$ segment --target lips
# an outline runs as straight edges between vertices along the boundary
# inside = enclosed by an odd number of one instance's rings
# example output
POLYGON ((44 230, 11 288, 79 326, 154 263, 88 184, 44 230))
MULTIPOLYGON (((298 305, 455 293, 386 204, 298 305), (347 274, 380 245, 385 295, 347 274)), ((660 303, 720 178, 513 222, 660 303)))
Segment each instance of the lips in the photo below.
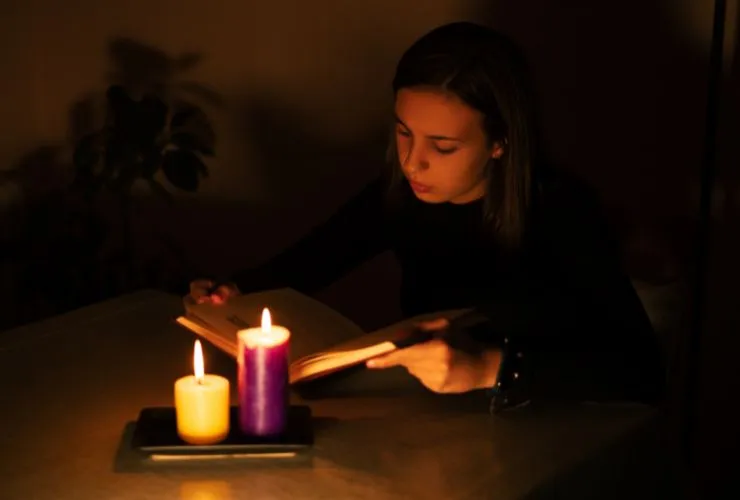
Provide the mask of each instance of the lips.
POLYGON ((409 180, 409 183, 413 191, 417 193, 426 193, 430 191, 432 187, 413 181, 409 180))

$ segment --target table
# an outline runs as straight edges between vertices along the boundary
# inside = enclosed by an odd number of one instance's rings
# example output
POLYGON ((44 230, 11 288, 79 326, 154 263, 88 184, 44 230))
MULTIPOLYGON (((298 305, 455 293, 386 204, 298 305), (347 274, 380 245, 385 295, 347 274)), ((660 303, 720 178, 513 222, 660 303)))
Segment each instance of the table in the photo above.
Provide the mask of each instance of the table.
MULTIPOLYGON (((316 443, 309 463, 290 465, 233 462, 196 468, 127 470, 119 465, 126 452, 126 431, 142 407, 172 404, 173 381, 192 370, 193 337, 172 321, 182 311, 180 298, 156 291, 142 291, 0 334, 0 370, 2 411, 0 415, 0 499, 189 499, 212 500, 250 498, 289 499, 422 498, 426 499, 601 498, 677 498, 664 492, 672 486, 671 465, 664 466, 666 448, 659 446, 660 418, 655 410, 638 406, 580 406, 533 410, 520 410, 494 417, 481 410, 471 411, 471 397, 354 398, 310 402, 317 418, 316 443)), ((234 382, 235 362, 204 344, 209 371, 226 375, 234 382)))

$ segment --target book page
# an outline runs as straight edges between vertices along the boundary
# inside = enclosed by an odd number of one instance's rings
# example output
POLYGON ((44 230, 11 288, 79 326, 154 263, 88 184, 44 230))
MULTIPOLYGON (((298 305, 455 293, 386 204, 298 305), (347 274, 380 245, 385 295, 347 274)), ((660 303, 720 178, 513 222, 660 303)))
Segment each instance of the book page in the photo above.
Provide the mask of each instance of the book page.
POLYGON ((409 334, 417 323, 440 318, 454 319, 470 311, 470 309, 462 309, 458 310, 451 310, 425 314, 406 319, 366 334, 356 337, 335 345, 318 353, 323 356, 329 354, 336 356, 343 353, 365 348, 385 342, 393 342, 400 339, 409 334))
POLYGON ((290 383, 302 382, 310 380, 317 376, 322 376, 331 372, 358 364, 368 360, 391 352, 396 349, 395 345, 391 342, 381 342, 370 346, 350 351, 344 351, 340 353, 320 353, 316 355, 302 358, 290 365, 289 374, 290 383))
POLYGON ((192 318, 182 316, 175 319, 178 323, 187 329, 198 335, 219 349, 236 359, 238 354, 238 344, 236 334, 232 336, 217 332, 209 325, 203 324, 192 318))
POLYGON ((353 322, 328 306, 312 298, 291 289, 286 288, 243 295, 234 297, 222 305, 204 304, 186 304, 186 318, 210 333, 207 337, 205 330, 200 334, 222 350, 224 346, 232 346, 235 356, 237 343, 236 334, 241 329, 260 326, 262 311, 265 307, 269 308, 273 324, 284 326, 291 332, 290 343, 290 356, 291 362, 304 356, 328 349, 333 346, 362 336, 366 333, 353 322), (217 335, 219 339, 215 341, 211 338, 217 335))
POLYGON ((363 362, 372 358, 386 354, 396 349, 394 342, 410 334, 417 323, 427 320, 436 319, 443 317, 451 320, 471 311, 468 309, 451 310, 417 316, 393 324, 362 336, 337 345, 333 347, 296 360, 290 367, 290 377, 291 383, 299 381, 310 380, 314 377, 363 362))
POLYGON ((237 332, 242 329, 260 326, 262 311, 266 306, 270 311, 273 324, 284 326, 291 332, 290 343, 290 381, 306 380, 359 363, 371 358, 390 352, 396 348, 393 343, 410 334, 417 322, 443 317, 453 319, 465 314, 470 309, 445 311, 417 316, 388 326, 367 334, 350 320, 319 301, 289 289, 280 289, 234 297, 225 304, 190 304, 186 305, 187 315, 177 320, 180 324, 199 335, 225 352, 236 358, 238 349, 237 332))

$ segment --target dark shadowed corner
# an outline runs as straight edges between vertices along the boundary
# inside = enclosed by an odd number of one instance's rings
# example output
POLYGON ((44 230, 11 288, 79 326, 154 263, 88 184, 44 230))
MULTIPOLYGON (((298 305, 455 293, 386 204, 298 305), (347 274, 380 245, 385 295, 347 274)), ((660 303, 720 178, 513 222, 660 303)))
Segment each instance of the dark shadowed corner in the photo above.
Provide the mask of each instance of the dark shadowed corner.
POLYGON ((692 402, 695 428, 692 434, 695 451, 695 459, 706 497, 736 497, 739 490, 733 475, 740 465, 738 453, 740 415, 735 399, 740 390, 740 365, 737 361, 737 354, 740 350, 740 324, 738 284, 740 280, 740 231, 740 173, 738 166, 740 159, 740 61, 740 44, 737 31, 740 26, 740 10, 736 2, 727 2, 726 17, 724 21, 724 38, 717 42, 723 44, 723 58, 717 80, 715 112, 707 117, 716 124, 716 130, 707 137, 708 143, 704 168, 715 167, 709 178, 711 198, 707 207, 709 237, 706 258, 704 313, 698 337, 692 347, 697 348, 694 386, 696 399, 692 402))
POLYGON ((675 436, 682 432, 681 410, 686 400, 686 347, 692 310, 691 284, 696 267, 695 242, 699 212, 699 185, 703 157, 712 1, 700 3, 630 0, 615 3, 569 0, 558 2, 539 1, 523 2, 488 2, 480 15, 488 24, 512 36, 524 49, 530 60, 541 105, 545 143, 553 160, 587 181, 600 195, 622 247, 624 263, 664 345, 670 385, 670 405, 675 436), (706 11, 697 17, 697 8, 706 11))
MULTIPOLYGON (((15 185, 21 195, 20 203, 7 208, 3 216, 3 239, 0 260, 2 264, 4 293, 0 329, 8 328, 55 312, 55 307, 46 300, 48 282, 39 282, 47 273, 51 279, 60 279, 57 273, 72 270, 82 254, 73 237, 65 237, 74 233, 79 227, 70 223, 75 217, 76 208, 66 194, 65 189, 72 175, 71 165, 64 160, 63 148, 56 145, 44 145, 23 155, 13 167, 3 173, 0 183, 15 185)), ((64 307, 76 299, 70 295, 59 296, 60 307, 64 307)))
POLYGON ((547 152, 559 164, 586 180, 600 195, 623 242, 627 267, 641 280, 660 283, 675 278, 690 258, 697 205, 696 195, 700 159, 706 83, 707 53, 692 48, 689 40, 683 40, 659 1, 628 0, 617 5, 598 2, 567 1, 556 4, 545 1, 497 4, 484 18, 520 43, 529 57, 541 106, 541 115, 547 152), (680 105, 681 121, 673 119, 680 105))

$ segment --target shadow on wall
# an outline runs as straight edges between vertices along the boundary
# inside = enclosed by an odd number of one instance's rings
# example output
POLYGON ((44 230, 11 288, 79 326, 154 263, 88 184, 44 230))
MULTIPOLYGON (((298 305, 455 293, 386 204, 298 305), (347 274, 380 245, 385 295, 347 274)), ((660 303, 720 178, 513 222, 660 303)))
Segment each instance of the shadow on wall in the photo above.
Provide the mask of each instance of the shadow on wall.
MULTIPOLYGON (((68 141, 63 144, 42 146, 24 156, 0 181, 15 184, 23 195, 22 204, 8 211, 2 258, 5 279, 2 283, 12 300, 5 304, 2 327, 7 327, 71 309, 141 287, 180 288, 193 272, 193 264, 187 261, 181 245, 166 232, 157 231, 149 220, 132 221, 132 190, 135 183, 142 180, 154 183, 154 175, 167 165, 167 157, 161 154, 172 146, 158 129, 150 129, 151 142, 144 132, 152 121, 151 108, 136 107, 141 103, 152 102, 183 103, 188 95, 217 106, 221 104, 218 95, 206 87, 182 79, 180 75, 200 62, 200 55, 190 53, 173 59, 157 49, 128 39, 119 38, 111 41, 109 48, 112 70, 109 76, 112 85, 118 85, 119 97, 127 94, 135 99, 115 107, 98 93, 90 93, 75 103, 70 111, 68 141), (146 241, 133 241, 128 230, 133 225, 146 234, 146 241), (139 158, 147 155, 159 162, 146 164, 139 158)), ((157 109, 164 126, 167 107, 157 109)), ((169 168, 184 169, 182 161, 169 168)), ((179 110, 171 107, 173 121, 179 110)), ((183 144, 176 145, 182 157, 183 144)), ((159 212, 167 210, 162 200, 159 212)))
MULTIPOLYGON (((111 119, 102 91, 85 95, 70 109, 68 143, 44 146, 28 154, 0 182, 15 182, 24 193, 23 203, 8 212, 2 257, 7 301, 0 328, 7 328, 144 287, 157 288, 183 294, 190 279, 201 276, 224 276, 240 267, 253 266, 291 243, 293 236, 305 233, 380 171, 388 137, 386 124, 368 125, 366 136, 340 143, 331 142, 332 132, 317 130, 309 116, 302 116, 281 102, 280 96, 254 90, 238 104, 227 103, 212 89, 183 79, 183 74, 202 60, 196 53, 172 58, 158 49, 127 39, 114 39, 109 46, 112 69, 109 76, 111 84, 120 84, 135 101, 149 95, 158 95, 168 104, 186 98, 225 111, 254 152, 251 165, 267 188, 262 198, 271 202, 261 207, 247 201, 238 204, 188 195, 162 198, 150 191, 140 196, 131 196, 132 184, 123 194, 103 184, 91 200, 74 184, 80 173, 80 163, 68 160, 72 148, 111 119)), ((386 258, 380 272, 359 270, 360 280, 372 283, 358 288, 345 279, 324 292, 320 297, 351 316, 364 315, 373 326, 383 319, 354 305, 382 297, 393 305, 394 266, 386 258), (360 288, 360 296, 346 292, 360 288)), ((143 174, 132 183, 147 189, 143 174)), ((159 170, 156 178, 167 187, 166 178, 159 170)), ((120 172, 121 164, 110 170, 120 172)))

